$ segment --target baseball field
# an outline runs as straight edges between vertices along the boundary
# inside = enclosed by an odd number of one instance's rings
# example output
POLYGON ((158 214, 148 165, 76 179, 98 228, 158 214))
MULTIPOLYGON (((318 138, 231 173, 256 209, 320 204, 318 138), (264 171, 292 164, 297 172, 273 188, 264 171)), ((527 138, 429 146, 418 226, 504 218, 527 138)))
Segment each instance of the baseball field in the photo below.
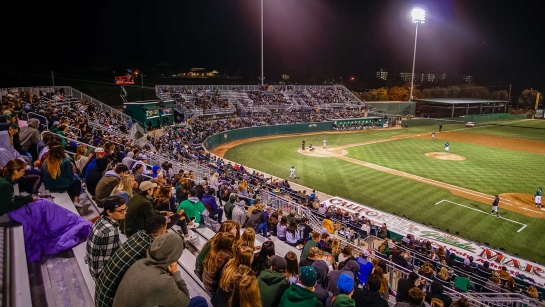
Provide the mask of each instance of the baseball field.
POLYGON ((282 178, 289 178, 289 168, 294 165, 300 178, 298 183, 334 196, 340 196, 388 212, 406 216, 412 220, 454 233, 458 232, 461 237, 488 244, 497 249, 502 248, 509 252, 540 263, 545 263, 545 211, 534 207, 533 196, 538 187, 545 187, 545 121, 533 120, 509 121, 482 123, 470 128, 460 123, 444 124, 441 133, 436 126, 416 127, 407 129, 378 129, 361 132, 338 132, 241 140, 218 147, 213 152, 228 159, 282 178), (500 196, 500 218, 490 215, 492 202, 495 194, 500 196), (311 152, 301 150, 301 139, 317 148, 311 152), (450 145, 450 153, 444 154, 444 145, 447 141, 450 145), (436 130, 435 140, 431 139, 431 130, 436 130), (323 139, 327 139, 327 149, 322 148, 323 139))

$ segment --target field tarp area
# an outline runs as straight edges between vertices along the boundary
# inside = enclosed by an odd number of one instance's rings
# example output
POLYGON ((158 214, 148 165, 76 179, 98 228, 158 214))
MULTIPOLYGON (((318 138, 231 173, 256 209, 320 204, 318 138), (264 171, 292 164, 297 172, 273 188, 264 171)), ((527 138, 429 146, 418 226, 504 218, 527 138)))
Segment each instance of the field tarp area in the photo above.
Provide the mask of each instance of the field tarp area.
POLYGON ((419 118, 404 120, 402 122, 404 128, 406 123, 410 127, 426 126, 451 124, 469 122, 473 122, 477 123, 486 122, 506 120, 518 120, 527 119, 527 115, 524 114, 495 113, 497 114, 483 114, 467 115, 463 117, 445 118, 419 118))

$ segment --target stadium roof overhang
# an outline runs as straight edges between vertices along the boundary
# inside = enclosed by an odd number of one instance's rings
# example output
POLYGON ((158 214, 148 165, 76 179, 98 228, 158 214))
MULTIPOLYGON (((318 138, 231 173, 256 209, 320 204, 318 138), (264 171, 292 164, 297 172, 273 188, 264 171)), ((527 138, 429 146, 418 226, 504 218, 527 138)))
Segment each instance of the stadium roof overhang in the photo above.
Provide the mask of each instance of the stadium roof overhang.
POLYGON ((506 103, 509 101, 503 100, 495 100, 483 99, 461 98, 429 98, 423 99, 415 98, 414 100, 419 102, 434 103, 447 104, 451 105, 464 104, 475 104, 502 103, 506 103))

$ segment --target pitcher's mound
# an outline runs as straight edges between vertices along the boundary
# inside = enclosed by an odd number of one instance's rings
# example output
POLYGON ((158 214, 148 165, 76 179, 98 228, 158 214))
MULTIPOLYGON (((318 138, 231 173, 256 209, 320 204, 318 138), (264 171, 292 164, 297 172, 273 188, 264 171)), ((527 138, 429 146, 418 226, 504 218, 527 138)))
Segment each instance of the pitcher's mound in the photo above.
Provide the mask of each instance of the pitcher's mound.
POLYGON ((297 151, 302 154, 310 156, 319 157, 332 157, 341 155, 345 155, 349 152, 346 150, 341 148, 337 148, 331 147, 332 148, 323 149, 321 146, 320 148, 316 148, 310 152, 307 147, 304 151, 300 148, 297 151))
POLYGON ((463 156, 458 155, 456 154, 441 152, 427 152, 429 153, 425 153, 425 156, 436 159, 442 160, 457 161, 462 161, 467 159, 463 156))

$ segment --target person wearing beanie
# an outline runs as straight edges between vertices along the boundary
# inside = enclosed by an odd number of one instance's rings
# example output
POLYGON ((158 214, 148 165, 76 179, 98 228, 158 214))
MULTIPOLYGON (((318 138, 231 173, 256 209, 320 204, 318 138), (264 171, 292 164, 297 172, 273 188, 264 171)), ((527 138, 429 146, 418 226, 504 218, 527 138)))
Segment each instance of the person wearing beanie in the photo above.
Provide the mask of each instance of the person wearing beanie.
POLYGON ((262 271, 258 278, 258 285, 261 296, 262 307, 278 307, 283 294, 290 285, 289 281, 286 278, 285 274, 287 267, 287 261, 283 258, 275 255, 270 258, 271 262, 270 268, 262 271))
POLYGON ((95 286, 95 307, 108 307, 112 306, 116 291, 126 271, 137 261, 146 257, 147 251, 155 238, 166 232, 167 223, 165 218, 161 216, 155 216, 148 220, 146 230, 142 230, 133 235, 124 243, 116 251, 105 265, 99 276, 95 286))
POLYGON ((329 278, 327 289, 330 292, 335 296, 339 295, 340 292, 337 286, 337 282, 341 274, 347 272, 352 274, 349 276, 354 276, 354 282, 359 284, 357 277, 359 273, 360 267, 358 263, 354 260, 350 260, 339 270, 334 270, 330 272, 328 276, 329 278))
POLYGON ((39 125, 39 120, 35 118, 31 118, 28 122, 27 126, 20 128, 19 133, 19 137, 21 145, 22 150, 31 154, 34 160, 38 159, 37 158, 37 144, 41 141, 41 136, 39 130, 38 131, 39 125))
POLYGON ((304 266, 299 269, 299 273, 298 282, 291 284, 289 288, 284 293, 280 301, 279 307, 323 307, 322 303, 316 298, 313 291, 316 284, 317 276, 315 269, 309 266, 304 266))
POLYGON ((229 196, 229 200, 224 206, 224 210, 226 218, 226 219, 231 220, 232 220, 232 215, 234 207, 234 203, 236 202, 237 196, 235 193, 231 193, 229 196))
POLYGON ((340 294, 334 297, 328 299, 324 306, 329 307, 355 307, 355 301, 351 298, 354 293, 354 276, 352 272, 343 272, 339 277, 337 281, 337 287, 339 290, 340 294))
POLYGON ((159 236, 154 240, 149 249, 146 258, 139 260, 132 265, 125 274, 118 288, 114 298, 113 307, 168 306, 180 306, 185 307, 189 305, 195 306, 199 303, 207 301, 202 297, 196 297, 190 298, 190 294, 178 268, 177 260, 180 258, 184 249, 184 243, 181 237, 174 233, 166 233, 159 236))

